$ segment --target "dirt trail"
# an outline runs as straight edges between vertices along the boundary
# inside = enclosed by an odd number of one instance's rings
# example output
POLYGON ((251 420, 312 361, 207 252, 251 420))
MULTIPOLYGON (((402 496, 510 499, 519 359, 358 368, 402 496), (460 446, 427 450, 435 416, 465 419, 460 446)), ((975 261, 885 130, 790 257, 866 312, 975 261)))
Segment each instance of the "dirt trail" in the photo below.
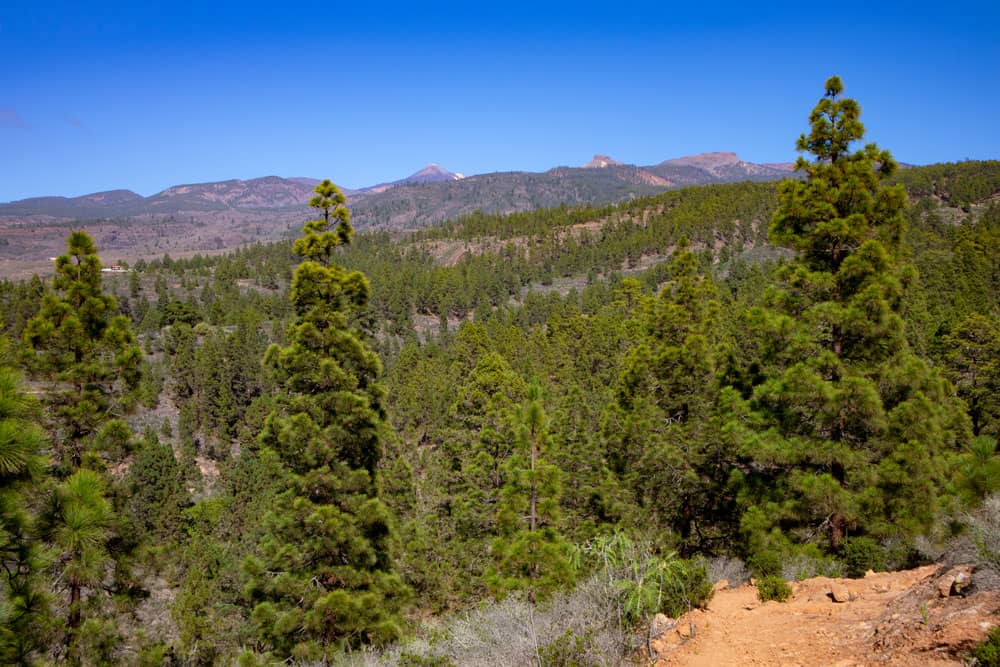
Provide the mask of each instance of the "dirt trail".
POLYGON ((697 610, 689 614, 697 633, 689 639, 688 616, 652 642, 657 666, 700 666, 751 665, 859 667, 863 665, 961 665, 969 649, 983 640, 991 626, 1000 625, 1000 591, 973 592, 966 596, 941 597, 937 588, 947 573, 936 565, 907 571, 871 574, 858 580, 816 578, 793 584, 794 595, 787 603, 757 601, 756 589, 748 584, 736 588, 718 591, 706 611, 697 610), (842 603, 834 602, 830 594, 835 586, 844 586, 851 599, 842 603))

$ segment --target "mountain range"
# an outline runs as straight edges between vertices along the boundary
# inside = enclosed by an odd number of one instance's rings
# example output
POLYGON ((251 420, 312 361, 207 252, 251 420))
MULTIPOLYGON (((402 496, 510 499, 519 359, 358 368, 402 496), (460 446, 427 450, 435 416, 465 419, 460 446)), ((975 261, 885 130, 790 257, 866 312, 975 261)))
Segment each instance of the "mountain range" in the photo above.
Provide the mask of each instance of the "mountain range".
MULTIPOLYGON (((358 211, 366 224, 383 227, 405 222, 380 216, 376 211, 396 207, 385 203, 401 200, 423 201, 413 195, 414 186, 442 185, 452 195, 462 193, 471 206, 485 210, 524 210, 525 204, 545 195, 546 185, 570 185, 567 203, 593 203, 603 198, 597 183, 605 181, 608 199, 629 188, 612 185, 645 186, 657 189, 716 182, 781 179, 792 171, 792 164, 757 164, 743 161, 734 152, 720 152, 670 159, 655 165, 640 167, 625 164, 603 155, 596 155, 592 161, 578 168, 558 167, 542 173, 524 172, 502 172, 466 177, 433 163, 403 179, 358 189, 345 189, 352 209, 361 204, 358 211), (503 190, 513 186, 515 201, 496 202, 485 190, 503 190), (395 190, 397 196, 378 196, 395 190)), ((113 190, 70 198, 55 196, 31 198, 0 204, 0 217, 40 216, 78 220, 151 215, 173 215, 188 212, 301 208, 319 180, 314 178, 265 176, 261 178, 177 185, 146 198, 129 190, 113 190)), ((417 214, 413 220, 425 224, 431 220, 417 214)))
MULTIPOLYGON (((152 256, 170 252, 178 255, 223 250, 256 241, 270 241, 294 235, 309 215, 306 206, 318 178, 265 176, 261 178, 175 185, 146 198, 128 190, 113 190, 69 198, 54 196, 32 198, 0 204, 0 228, 7 242, 0 245, 0 262, 31 261, 58 253, 67 227, 85 227, 95 235, 99 248, 116 256, 152 256)), ((628 165, 602 154, 580 167, 557 167, 544 172, 513 171, 464 176, 433 163, 406 178, 357 189, 344 189, 356 229, 404 230, 422 227, 477 212, 511 213, 551 206, 614 203, 683 186, 749 180, 776 180, 793 175, 792 164, 758 164, 742 160, 733 152, 716 152, 670 159, 648 166, 628 165)))

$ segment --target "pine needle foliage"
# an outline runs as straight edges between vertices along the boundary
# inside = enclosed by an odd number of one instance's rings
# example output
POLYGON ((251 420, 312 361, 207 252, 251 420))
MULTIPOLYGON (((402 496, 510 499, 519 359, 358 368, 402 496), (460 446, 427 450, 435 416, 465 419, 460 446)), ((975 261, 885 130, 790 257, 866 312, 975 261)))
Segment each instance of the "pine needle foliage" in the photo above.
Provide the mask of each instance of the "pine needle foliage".
POLYGON ((970 439, 969 423, 951 385, 910 349, 901 312, 906 293, 917 286, 915 270, 904 262, 900 246, 907 200, 904 188, 883 183, 897 168, 892 156, 871 143, 852 153, 851 146, 865 135, 857 101, 840 97, 844 87, 837 76, 826 81, 825 93, 810 116, 811 131, 797 140, 798 150, 810 152, 815 160, 797 159, 805 180, 787 180, 779 188, 779 203, 770 226, 771 241, 796 251, 796 257, 782 268, 765 307, 750 311, 746 321, 759 347, 741 362, 758 377, 745 404, 728 394, 731 412, 727 432, 739 445, 742 462, 734 474, 741 487, 742 527, 751 554, 788 548, 791 542, 817 540, 836 550, 847 535, 910 536, 929 527, 945 484, 948 457, 970 439))
POLYGON ((548 461, 553 449, 553 440, 549 433, 549 421, 541 400, 542 391, 537 383, 528 387, 526 400, 514 410, 515 450, 503 467, 504 484, 500 496, 498 518, 500 533, 493 546, 496 564, 489 577, 494 590, 499 593, 515 590, 525 590, 530 601, 535 602, 546 597, 553 591, 572 582, 574 574, 570 562, 570 545, 558 531, 562 472, 548 461))
MULTIPOLYGON (((42 566, 39 547, 34 535, 33 519, 27 508, 27 496, 40 479, 44 462, 41 453, 44 443, 42 431, 32 422, 37 414, 36 404, 21 389, 19 376, 11 369, 0 365, 0 561, 3 565, 0 569, 0 664, 30 664, 44 646, 44 633, 37 632, 49 622, 48 602, 39 584, 39 571, 42 566)), ((0 338, 0 359, 7 344, 0 338)))
POLYGON ((365 305, 370 287, 362 273, 347 270, 333 262, 336 250, 353 236, 343 193, 327 179, 317 186, 311 204, 321 216, 307 223, 293 248, 304 260, 294 273, 290 294, 295 318, 287 333, 288 346, 272 345, 264 359, 280 383, 279 406, 267 419, 257 444, 276 453, 288 475, 288 483, 265 519, 266 532, 257 556, 244 562, 260 646, 283 659, 320 660, 340 648, 390 640, 400 633, 398 614, 408 590, 394 571, 390 556, 391 516, 378 496, 376 470, 381 452, 380 435, 383 417, 383 393, 376 379, 382 369, 378 357, 349 324, 351 314, 365 305))
POLYGON ((45 399, 51 410, 54 434, 53 444, 55 464, 64 476, 80 466, 94 435, 110 419, 119 416, 134 404, 133 395, 141 379, 142 354, 126 317, 118 314, 116 300, 102 290, 101 266, 96 247, 88 234, 81 230, 72 232, 68 239, 67 253, 57 258, 51 291, 44 296, 39 314, 28 322, 23 335, 29 366, 50 383, 45 399))
POLYGON ((89 615, 88 610, 97 605, 102 592, 101 585, 106 579, 113 564, 108 549, 108 544, 114 533, 115 514, 105 495, 105 485, 100 473, 82 467, 55 488, 41 521, 42 533, 57 555, 53 566, 56 576, 55 588, 65 592, 67 599, 66 633, 64 641, 72 656, 80 647, 80 642, 87 640, 82 628, 89 615))

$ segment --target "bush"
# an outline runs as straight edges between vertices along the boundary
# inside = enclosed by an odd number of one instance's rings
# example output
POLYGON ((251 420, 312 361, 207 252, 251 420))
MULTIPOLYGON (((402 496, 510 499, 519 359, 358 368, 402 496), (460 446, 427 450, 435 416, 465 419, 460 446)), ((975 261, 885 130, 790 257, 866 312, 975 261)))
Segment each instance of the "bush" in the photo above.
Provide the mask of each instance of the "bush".
POLYGON ((681 560, 672 581, 667 582, 662 605, 660 611, 671 617, 675 618, 693 608, 704 608, 713 596, 714 590, 705 566, 689 561, 681 560))
POLYGON ((596 667, 601 664, 599 654, 594 650, 592 633, 588 630, 583 635, 568 629, 564 634, 539 649, 539 663, 548 667, 596 667))
POLYGON ((785 602, 792 596, 792 588, 785 580, 778 576, 771 575, 762 578, 757 581, 757 592, 758 598, 761 602, 772 601, 785 602))
POLYGON ((115 663, 116 652, 122 642, 122 637, 114 621, 93 618, 85 621, 79 630, 77 639, 71 650, 71 658, 78 663, 102 665, 115 663))
POLYGON ((713 587, 704 565, 681 559, 670 553, 661 558, 653 557, 645 565, 645 569, 636 580, 622 582, 625 619, 632 628, 645 622, 648 616, 660 612, 675 618, 691 609, 706 606, 714 593, 713 587))
POLYGON ((800 546, 783 558, 782 569, 778 574, 787 581, 798 581, 819 576, 838 578, 844 576, 845 570, 843 563, 833 556, 823 553, 816 544, 807 544, 800 546))
POLYGON ((993 494, 985 499, 981 508, 974 515, 967 517, 967 522, 971 527, 975 535, 978 549, 978 554, 982 562, 996 570, 1000 570, 1000 494, 993 494))
POLYGON ((874 539, 867 537, 852 537, 844 540, 841 547, 841 558, 847 568, 847 576, 854 578, 860 578, 869 570, 881 571, 885 569, 886 553, 874 539))
POLYGON ((995 627, 988 634, 987 640, 972 650, 971 655, 976 662, 972 663, 978 667, 1000 667, 1000 627, 995 627))
POLYGON ((710 558, 698 557, 695 562, 705 567, 707 572, 709 581, 715 583, 721 580, 727 580, 731 586, 737 586, 748 580, 749 576, 746 565, 741 559, 725 556, 718 556, 710 558))
POLYGON ((783 566, 781 554, 774 550, 765 550, 752 554, 747 562, 750 572, 758 577, 766 577, 777 576, 781 574, 783 566))
POLYGON ((455 667, 453 662, 445 656, 434 655, 424 656, 410 652, 404 652, 399 655, 398 662, 398 667, 455 667))
POLYGON ((402 664, 422 667, 454 665, 465 667, 493 667, 497 665, 535 665, 541 653, 544 665, 580 666, 624 664, 635 648, 632 635, 625 632, 618 622, 619 588, 600 576, 593 576, 570 591, 558 592, 543 605, 531 605, 520 595, 511 595, 501 601, 489 601, 472 610, 448 618, 426 638, 412 638, 404 643, 376 650, 368 654, 357 652, 335 656, 331 664, 344 667, 397 667, 402 664))
POLYGON ((590 561, 596 571, 572 590, 558 591, 543 604, 533 605, 517 594, 498 601, 488 601, 467 612, 448 618, 432 634, 425 628, 420 637, 367 653, 337 654, 330 664, 345 667, 368 667, 406 664, 420 667, 451 664, 472 667, 537 664, 568 667, 626 664, 639 647, 640 633, 636 633, 658 610, 675 616, 691 608, 704 606, 714 593, 704 564, 681 559, 672 553, 657 555, 647 543, 636 543, 622 533, 597 537, 581 549, 580 556, 590 561))

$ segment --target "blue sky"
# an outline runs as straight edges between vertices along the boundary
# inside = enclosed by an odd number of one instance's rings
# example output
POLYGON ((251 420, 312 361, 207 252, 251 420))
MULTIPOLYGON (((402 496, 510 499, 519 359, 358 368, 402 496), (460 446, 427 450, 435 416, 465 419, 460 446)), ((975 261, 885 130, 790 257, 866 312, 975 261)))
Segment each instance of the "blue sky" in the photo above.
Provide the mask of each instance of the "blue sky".
POLYGON ((467 174, 582 164, 599 152, 636 165, 704 151, 731 150, 753 162, 794 160, 794 143, 829 74, 841 75, 848 95, 861 101, 868 137, 910 164, 1000 157, 1000 2, 897 3, 671 2, 340 3, 336 2, 73 3, 5 1, 0 7, 0 201, 50 194, 71 196, 123 187, 147 196, 174 184, 269 175, 327 177, 348 188, 404 177, 431 161, 467 174))

